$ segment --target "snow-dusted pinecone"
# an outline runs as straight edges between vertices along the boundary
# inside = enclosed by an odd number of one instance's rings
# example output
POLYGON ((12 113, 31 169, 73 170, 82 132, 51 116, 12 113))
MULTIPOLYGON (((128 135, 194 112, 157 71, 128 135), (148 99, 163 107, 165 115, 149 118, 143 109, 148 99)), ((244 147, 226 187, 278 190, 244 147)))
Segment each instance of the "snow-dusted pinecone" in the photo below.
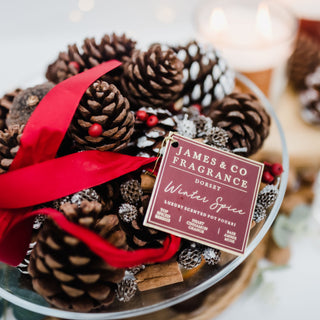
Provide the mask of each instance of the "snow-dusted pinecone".
POLYGON ((203 257, 207 263, 208 264, 212 266, 217 264, 219 262, 221 254, 221 251, 210 247, 206 247, 203 251, 202 256, 203 254, 203 257))
POLYGON ((227 148, 227 144, 229 140, 229 136, 226 130, 223 129, 218 127, 213 127, 209 130, 208 130, 204 138, 204 143, 215 147, 224 149, 227 148))
POLYGON ((129 143, 127 147, 124 151, 130 155, 134 155, 148 157, 157 156, 160 150, 161 145, 164 138, 168 135, 170 131, 175 131, 176 129, 177 123, 174 116, 169 110, 161 108, 150 108, 141 107, 136 113, 136 117, 134 129, 134 132, 129 143), (152 123, 150 123, 149 118, 152 120, 156 120, 152 123))
POLYGON ((138 214, 138 210, 137 209, 134 205, 128 203, 124 203, 122 204, 121 204, 118 211, 118 215, 121 220, 127 223, 129 223, 136 219, 138 214))
POLYGON ((182 250, 179 254, 177 262, 184 268, 187 269, 192 269, 196 267, 201 264, 202 258, 202 249, 201 249, 194 243, 193 242, 190 246, 182 250))
POLYGON ((100 197, 97 193, 93 188, 89 188, 80 191, 76 193, 54 201, 53 203, 53 207, 57 210, 59 210, 61 205, 65 203, 69 202, 72 204, 76 204, 79 208, 83 200, 91 201, 95 201, 99 202, 101 201, 100 197))
POLYGON ((274 185, 268 185, 262 189, 259 193, 257 199, 257 204, 259 204, 266 208, 267 208, 273 205, 276 200, 279 193, 278 187, 274 185))
POLYGON ((258 223, 265 219, 267 215, 267 212, 265 207, 261 204, 257 203, 255 207, 254 213, 252 218, 254 222, 258 223))
POLYGON ((143 223, 145 215, 150 199, 150 195, 143 194, 139 180, 129 179, 121 184, 120 190, 122 202, 119 206, 118 215, 121 225, 126 234, 127 244, 131 249, 148 248, 158 248, 162 246, 163 240, 168 236, 164 233, 154 229, 144 226, 143 223), (123 208, 130 208, 129 213, 123 211, 123 208), (133 209, 135 206, 136 210, 133 209), (135 216, 133 220, 133 215, 135 216))
POLYGON ((234 85, 235 74, 228 66, 223 57, 212 47, 207 47, 207 48, 193 40, 184 46, 171 47, 176 52, 179 59, 184 63, 183 76, 184 87, 181 93, 180 97, 183 97, 183 104, 186 106, 190 106, 194 104, 200 104, 204 109, 210 106, 212 102, 219 100, 233 91, 234 85))
POLYGON ((191 120, 189 120, 187 115, 185 115, 183 119, 177 121, 177 133, 185 137, 192 139, 196 138, 197 134, 197 127, 195 122, 191 120))
POLYGON ((116 295, 117 299, 121 302, 129 302, 135 295, 138 289, 137 284, 134 278, 128 278, 123 280, 117 284, 116 295))

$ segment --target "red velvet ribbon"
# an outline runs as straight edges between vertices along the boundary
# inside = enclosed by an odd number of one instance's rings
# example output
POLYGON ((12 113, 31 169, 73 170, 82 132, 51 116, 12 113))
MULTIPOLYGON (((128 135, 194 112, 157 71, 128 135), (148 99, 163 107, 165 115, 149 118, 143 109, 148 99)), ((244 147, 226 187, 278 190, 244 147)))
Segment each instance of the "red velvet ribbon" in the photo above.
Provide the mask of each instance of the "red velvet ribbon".
POLYGON ((72 119, 74 113, 85 91, 93 82, 104 74, 119 66, 121 62, 111 60, 68 79, 55 86, 41 101, 26 124, 21 140, 19 150, 12 164, 8 173, 0 175, 0 260, 11 265, 17 265, 24 257, 30 241, 32 231, 33 217, 38 214, 46 214, 53 218, 61 228, 80 239, 94 252, 103 258, 106 262, 115 267, 128 267, 144 263, 151 263, 160 262, 170 259, 176 252, 180 244, 180 238, 170 235, 166 239, 162 248, 156 249, 142 249, 131 252, 124 251, 113 246, 93 232, 81 226, 68 221, 61 212, 50 208, 45 208, 32 211, 34 205, 46 202, 101 184, 138 169, 152 162, 156 159, 138 158, 111 152, 85 151, 58 158, 54 158, 72 119))

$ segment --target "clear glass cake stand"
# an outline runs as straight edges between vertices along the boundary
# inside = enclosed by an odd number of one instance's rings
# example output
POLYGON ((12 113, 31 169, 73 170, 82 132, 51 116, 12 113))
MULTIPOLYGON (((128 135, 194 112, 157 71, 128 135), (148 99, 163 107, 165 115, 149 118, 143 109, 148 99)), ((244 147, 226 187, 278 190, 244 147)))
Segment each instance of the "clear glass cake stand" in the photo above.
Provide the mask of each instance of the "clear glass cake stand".
POLYGON ((133 300, 127 303, 114 302, 107 310, 94 313, 82 313, 59 310, 50 306, 44 299, 18 281, 19 273, 17 269, 0 263, 0 296, 6 300, 27 310, 44 315, 67 319, 83 319, 88 320, 111 319, 124 319, 154 312, 164 309, 184 301, 193 297, 214 285, 228 275, 248 257, 261 241, 271 226, 280 208, 286 188, 288 177, 289 162, 287 149, 284 134, 275 112, 268 100, 256 86, 243 75, 237 74, 237 81, 243 89, 243 87, 255 94, 261 101, 271 116, 273 124, 271 128, 273 139, 272 144, 277 143, 276 149, 281 150, 281 159, 284 170, 279 185, 279 195, 266 220, 258 224, 251 230, 249 242, 245 255, 240 257, 234 257, 229 261, 223 265, 213 268, 206 265, 185 280, 181 283, 144 292, 139 292, 133 300))

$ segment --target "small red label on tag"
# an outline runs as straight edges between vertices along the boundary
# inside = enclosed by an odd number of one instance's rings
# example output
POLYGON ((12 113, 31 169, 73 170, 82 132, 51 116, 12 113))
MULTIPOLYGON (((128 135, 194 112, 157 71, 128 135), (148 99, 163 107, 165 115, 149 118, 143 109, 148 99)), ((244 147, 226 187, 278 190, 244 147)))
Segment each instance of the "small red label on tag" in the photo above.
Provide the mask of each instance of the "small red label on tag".
POLYGON ((220 150, 196 141, 181 136, 177 134, 170 135, 179 144, 168 141, 161 163, 150 202, 144 221, 144 225, 150 227, 238 255, 244 255, 263 170, 263 164, 231 153, 220 150))

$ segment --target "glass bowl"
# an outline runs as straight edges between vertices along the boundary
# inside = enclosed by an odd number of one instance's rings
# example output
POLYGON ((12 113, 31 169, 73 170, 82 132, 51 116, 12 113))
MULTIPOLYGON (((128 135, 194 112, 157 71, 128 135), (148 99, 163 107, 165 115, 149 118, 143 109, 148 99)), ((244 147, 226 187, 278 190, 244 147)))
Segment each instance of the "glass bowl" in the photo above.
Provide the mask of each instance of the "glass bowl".
POLYGON ((274 149, 281 150, 281 159, 284 171, 279 182, 279 194, 267 218, 251 229, 248 245, 245 253, 242 257, 231 256, 225 264, 212 267, 206 265, 186 279, 181 283, 176 284, 143 292, 138 292, 134 298, 128 303, 115 302, 106 310, 100 312, 90 313, 83 313, 60 310, 52 307, 41 297, 33 291, 26 288, 25 284, 18 281, 20 273, 16 268, 8 266, 4 264, 0 264, 0 296, 10 302, 30 311, 44 315, 68 319, 83 319, 87 320, 112 319, 124 319, 154 312, 164 309, 184 301, 193 297, 214 285, 228 275, 248 257, 257 246, 270 228, 281 206, 286 188, 288 178, 289 162, 287 149, 284 134, 275 112, 268 100, 258 88, 249 80, 241 74, 237 74, 236 79, 242 91, 252 92, 258 97, 269 113, 272 119, 271 135, 273 136, 273 143, 279 143, 274 149))

